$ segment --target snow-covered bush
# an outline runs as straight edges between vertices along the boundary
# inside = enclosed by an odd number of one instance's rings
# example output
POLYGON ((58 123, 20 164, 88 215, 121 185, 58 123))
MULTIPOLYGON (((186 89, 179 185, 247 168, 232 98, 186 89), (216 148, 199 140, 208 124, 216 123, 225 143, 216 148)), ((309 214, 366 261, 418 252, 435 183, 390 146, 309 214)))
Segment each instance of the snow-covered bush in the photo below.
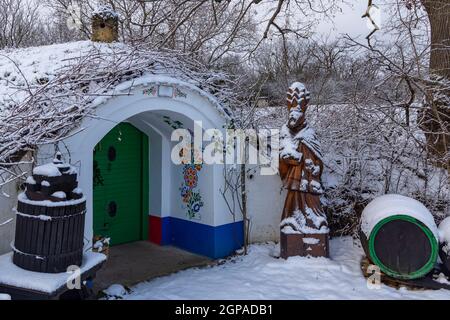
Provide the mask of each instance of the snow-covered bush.
POLYGON ((450 217, 446 217, 439 225, 439 234, 440 242, 447 246, 446 248, 448 252, 448 246, 450 243, 450 217))
POLYGON ((330 220, 331 230, 336 234, 351 234, 358 229, 360 214, 369 201, 382 194, 395 193, 412 197, 422 202, 434 215, 438 222, 450 212, 450 194, 447 171, 430 163, 426 147, 425 138, 420 128, 412 120, 409 126, 403 126, 405 114, 403 108, 381 108, 375 105, 334 105, 314 108, 310 110, 312 124, 315 128, 322 144, 325 165, 324 182, 326 189, 326 205, 330 220))

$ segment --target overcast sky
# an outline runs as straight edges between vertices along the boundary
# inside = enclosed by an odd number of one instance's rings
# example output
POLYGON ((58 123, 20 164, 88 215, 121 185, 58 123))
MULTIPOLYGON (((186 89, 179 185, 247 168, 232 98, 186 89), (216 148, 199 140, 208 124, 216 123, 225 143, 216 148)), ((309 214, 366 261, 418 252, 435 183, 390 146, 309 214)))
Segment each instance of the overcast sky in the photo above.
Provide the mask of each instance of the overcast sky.
MULTIPOLYGON (((329 36, 330 38, 334 38, 339 35, 348 33, 350 35, 355 38, 359 36, 363 39, 371 31, 367 25, 367 21, 361 17, 365 12, 367 8, 367 0, 346 0, 347 4, 342 4, 339 6, 342 12, 336 12, 332 17, 325 18, 320 14, 320 23, 315 27, 320 36, 329 36)), ((268 0, 255 6, 256 21, 257 20, 261 21, 261 32, 263 32, 270 18, 275 10, 277 4, 277 0, 268 0)), ((296 15, 291 11, 295 10, 295 6, 291 6, 291 9, 290 13, 296 15)), ((307 19, 310 18, 300 14, 301 19, 307 19)), ((304 26, 307 22, 304 21, 299 23, 304 26)), ((278 21, 282 21, 283 17, 279 16, 278 21)), ((374 1, 377 2, 383 2, 387 0, 374 1)), ((313 13, 309 13, 311 18, 313 13)), ((290 20, 292 23, 295 18, 290 20)))
POLYGON ((341 5, 342 13, 336 13, 334 17, 332 18, 333 22, 328 21, 324 21, 318 25, 317 30, 322 34, 326 36, 329 35, 333 37, 340 34, 345 34, 347 33, 353 37, 361 36, 363 39, 371 31, 367 25, 366 19, 360 17, 365 13, 367 6, 367 0, 354 0, 352 5, 341 5))

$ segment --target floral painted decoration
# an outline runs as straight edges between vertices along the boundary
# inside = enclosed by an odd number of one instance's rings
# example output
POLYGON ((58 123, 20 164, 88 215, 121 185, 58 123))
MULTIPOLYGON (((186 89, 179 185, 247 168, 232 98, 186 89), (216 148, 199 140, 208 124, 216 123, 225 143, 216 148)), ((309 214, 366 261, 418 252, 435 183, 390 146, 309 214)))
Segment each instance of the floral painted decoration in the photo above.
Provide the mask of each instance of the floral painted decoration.
MULTIPOLYGON (((159 94, 158 92, 160 85, 152 85, 145 89, 144 89, 142 93, 145 95, 154 96, 158 96, 159 94)), ((187 98, 187 94, 176 86, 171 86, 173 89, 173 98, 187 98)))
POLYGON ((198 172, 202 170, 202 165, 198 164, 196 165, 188 164, 184 166, 183 170, 184 182, 180 188, 182 200, 187 207, 187 214, 190 219, 198 219, 200 218, 199 214, 200 210, 204 205, 200 192, 196 190, 198 183, 198 172))
POLYGON ((158 87, 154 85, 150 86, 150 87, 143 90, 143 94, 146 95, 152 96, 156 96, 158 91, 157 92, 158 88, 158 87))
POLYGON ((177 87, 175 87, 174 93, 174 97, 179 97, 186 98, 187 96, 188 95, 177 87))
MULTIPOLYGON (((198 187, 198 172, 202 170, 202 164, 195 164, 201 155, 199 155, 194 149, 194 154, 192 158, 191 163, 183 165, 183 182, 179 189, 183 204, 186 206, 187 212, 187 216, 191 219, 200 219, 200 210, 204 205, 201 194, 197 187, 198 187)), ((173 129, 179 129, 183 127, 183 125, 180 121, 174 120, 167 116, 163 116, 163 121, 167 124, 173 129)), ((180 152, 189 152, 189 150, 183 150, 180 152)))

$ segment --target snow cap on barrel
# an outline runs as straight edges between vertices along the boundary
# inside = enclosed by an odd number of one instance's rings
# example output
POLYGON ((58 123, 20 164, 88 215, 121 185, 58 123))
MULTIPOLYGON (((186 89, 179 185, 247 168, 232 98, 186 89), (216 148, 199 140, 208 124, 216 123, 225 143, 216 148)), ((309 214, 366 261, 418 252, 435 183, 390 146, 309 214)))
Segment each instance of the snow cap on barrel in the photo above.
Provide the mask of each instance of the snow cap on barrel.
POLYGON ((361 231, 369 238, 373 228, 382 220, 394 215, 408 215, 418 220, 428 227, 438 241, 439 239, 438 230, 432 214, 422 203, 412 198, 396 194, 387 194, 376 198, 369 203, 362 212, 361 219, 361 231))

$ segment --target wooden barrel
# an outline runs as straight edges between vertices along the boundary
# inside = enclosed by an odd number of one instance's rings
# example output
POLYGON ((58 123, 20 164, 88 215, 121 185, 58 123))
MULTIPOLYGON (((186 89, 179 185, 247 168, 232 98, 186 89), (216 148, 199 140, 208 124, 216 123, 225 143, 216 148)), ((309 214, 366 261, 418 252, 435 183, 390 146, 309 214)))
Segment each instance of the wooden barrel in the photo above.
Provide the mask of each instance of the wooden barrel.
MULTIPOLYGON (((427 275, 435 266, 439 250, 436 228, 432 215, 422 204, 413 199, 396 195, 388 195, 391 197, 385 198, 384 206, 373 206, 364 213, 362 219, 368 220, 372 217, 369 228, 360 233, 361 242, 367 256, 384 273, 389 276, 400 279, 415 279, 427 275)), ((378 200, 377 204, 384 203, 378 200)))
POLYGON ((83 253, 84 226, 86 207, 86 202, 84 198, 76 200, 53 203, 49 201, 34 201, 28 200, 24 194, 20 194, 18 202, 17 211, 15 242, 13 246, 13 263, 20 267, 31 271, 51 273, 55 273, 66 272, 68 266, 73 265, 81 266, 83 253))

